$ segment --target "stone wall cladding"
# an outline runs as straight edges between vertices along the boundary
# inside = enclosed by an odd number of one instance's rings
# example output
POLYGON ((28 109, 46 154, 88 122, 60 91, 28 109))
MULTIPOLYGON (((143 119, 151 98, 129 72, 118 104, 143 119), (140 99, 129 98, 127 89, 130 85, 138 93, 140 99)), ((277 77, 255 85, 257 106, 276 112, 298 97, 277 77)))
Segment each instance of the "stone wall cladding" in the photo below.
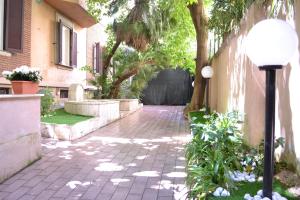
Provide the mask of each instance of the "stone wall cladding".
POLYGON ((1 62, 0 69, 0 73, 5 70, 12 70, 21 65, 29 65, 30 67, 31 61, 31 16, 32 0, 24 0, 24 14, 23 35, 23 52, 21 53, 14 53, 10 56, 6 56, 0 55, 0 64, 1 62))

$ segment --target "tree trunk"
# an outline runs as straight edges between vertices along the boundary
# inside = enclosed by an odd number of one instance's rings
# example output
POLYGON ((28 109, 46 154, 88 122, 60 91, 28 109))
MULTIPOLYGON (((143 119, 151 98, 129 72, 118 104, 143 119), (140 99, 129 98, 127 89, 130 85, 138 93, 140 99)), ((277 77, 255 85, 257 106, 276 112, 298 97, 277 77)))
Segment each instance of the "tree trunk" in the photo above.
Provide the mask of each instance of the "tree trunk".
POLYGON ((110 90, 109 98, 114 98, 114 99, 118 97, 120 89, 121 83, 126 80, 132 76, 137 74, 139 70, 139 66, 136 67, 131 69, 120 76, 112 83, 111 92, 110 90))
POLYGON ((105 75, 106 77, 110 63, 113 56, 121 43, 122 42, 117 40, 112 49, 105 60, 103 66, 103 75, 105 75))
POLYGON ((184 112, 186 116, 188 112, 191 111, 200 109, 203 105, 205 90, 205 81, 201 74, 201 71, 204 66, 208 63, 207 40, 208 36, 207 27, 207 18, 204 9, 203 0, 198 0, 198 2, 188 6, 196 32, 197 46, 196 66, 195 70, 194 91, 192 97, 191 102, 188 107, 186 107, 184 112))
POLYGON ((132 66, 135 66, 131 68, 126 71, 121 75, 114 81, 113 80, 112 86, 110 90, 109 96, 107 97, 112 98, 117 98, 119 94, 121 83, 126 80, 132 76, 133 76, 139 73, 139 70, 147 65, 151 65, 155 64, 155 61, 151 60, 146 60, 148 61, 143 61, 139 62, 132 66))

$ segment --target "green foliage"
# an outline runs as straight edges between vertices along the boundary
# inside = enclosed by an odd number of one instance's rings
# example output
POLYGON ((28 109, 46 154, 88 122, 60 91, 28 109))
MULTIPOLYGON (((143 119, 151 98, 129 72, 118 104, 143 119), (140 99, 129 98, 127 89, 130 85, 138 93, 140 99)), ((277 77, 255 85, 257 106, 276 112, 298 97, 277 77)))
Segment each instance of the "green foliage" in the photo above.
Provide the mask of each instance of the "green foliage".
POLYGON ((222 38, 227 34, 228 34, 232 31, 238 29, 240 21, 243 17, 246 10, 255 0, 234 0, 236 1, 228 0, 214 0, 212 5, 211 8, 210 14, 209 23, 208 25, 210 30, 212 30, 215 34, 221 38, 222 38))
POLYGON ((44 116, 48 114, 52 111, 52 109, 54 102, 54 98, 52 94, 51 90, 47 89, 43 89, 38 92, 39 94, 43 94, 44 96, 41 97, 41 115, 44 116))
POLYGON ((218 185, 228 189, 234 188, 234 184, 229 175, 229 171, 240 169, 240 165, 239 160, 241 160, 241 156, 239 152, 241 152, 243 146, 242 137, 239 126, 239 115, 236 111, 224 114, 215 113, 203 116, 208 120, 204 123, 192 123, 191 128, 194 134, 194 137, 191 142, 186 145, 186 153, 188 172, 187 181, 190 187, 190 197, 202 198, 214 190, 218 185))
POLYGON ((161 69, 161 68, 154 66, 150 67, 148 67, 142 68, 136 76, 134 76, 131 82, 127 81, 123 83, 121 87, 120 98, 136 98, 140 99, 144 96, 141 96, 143 91, 147 86, 149 81, 154 78, 155 78, 158 73, 161 69))
MULTIPOLYGON (((205 115, 204 109, 199 111, 189 113, 190 127, 194 137, 191 142, 186 145, 186 154, 188 170, 187 182, 190 187, 190 197, 200 199, 205 198, 219 186, 231 190, 237 189, 240 183, 233 182, 230 177, 231 172, 238 170, 238 172, 242 170, 249 173, 253 173, 257 176, 262 176, 263 172, 264 146, 263 140, 258 147, 250 147, 242 140, 240 116, 239 112, 230 112, 225 114, 213 113, 209 115, 205 115)), ((284 147, 284 139, 282 138, 275 139, 274 148, 284 147)), ((275 168, 277 172, 288 166, 284 163, 276 163, 275 168)), ((239 199, 235 197, 231 199, 239 199)))
MULTIPOLYGON (((243 154, 244 156, 242 160, 244 171, 248 172, 252 172, 252 171, 258 176, 262 176, 263 174, 263 170, 264 150, 264 141, 262 140, 258 147, 251 147, 245 144, 244 143, 243 150, 243 154), (255 166, 255 168, 252 167, 255 166)), ((275 139, 274 145, 274 149, 276 149, 280 147, 284 147, 284 138, 280 137, 280 138, 275 139)), ((279 170, 278 166, 279 167, 280 165, 277 163, 275 163, 275 169, 277 165, 278 165, 277 169, 279 170)))
POLYGON ((79 122, 84 121, 88 119, 93 118, 88 116, 75 115, 65 112, 65 110, 63 109, 59 109, 52 112, 48 115, 41 118, 41 121, 46 123, 63 124, 71 125, 79 122))
POLYGON ((94 77, 88 82, 97 88, 95 92, 94 93, 94 98, 97 99, 101 99, 108 98, 108 95, 110 91, 111 84, 111 80, 109 79, 104 75, 100 75, 94 74, 94 77))

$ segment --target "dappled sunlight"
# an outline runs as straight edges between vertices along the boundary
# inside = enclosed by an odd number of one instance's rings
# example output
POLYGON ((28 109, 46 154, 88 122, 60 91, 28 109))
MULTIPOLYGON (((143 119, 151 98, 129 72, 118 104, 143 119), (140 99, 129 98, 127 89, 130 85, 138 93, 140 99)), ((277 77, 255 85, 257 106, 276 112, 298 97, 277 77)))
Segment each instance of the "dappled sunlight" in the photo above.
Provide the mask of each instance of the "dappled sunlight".
POLYGON ((153 107, 153 112, 146 112, 146 117, 154 117, 149 119, 143 119, 143 124, 139 127, 141 121, 137 118, 132 121, 137 124, 126 123, 121 120, 94 132, 89 135, 74 141, 59 141, 55 139, 43 139, 43 149, 46 153, 45 166, 38 167, 48 169, 51 160, 55 166, 62 164, 58 168, 65 171, 60 178, 69 180, 56 187, 61 187, 62 191, 70 192, 71 198, 75 199, 88 198, 86 195, 90 188, 102 191, 101 187, 112 193, 117 187, 131 187, 136 184, 139 188, 156 190, 162 197, 166 195, 170 197, 175 195, 183 197, 179 190, 184 183, 185 175, 185 166, 184 149, 183 144, 190 140, 190 136, 186 128, 187 123, 181 118, 177 108, 171 107, 177 112, 175 118, 173 111, 163 107, 158 112, 156 107, 153 107), (158 118, 156 117, 158 113, 162 113, 158 118))
POLYGON ((111 182, 115 185, 117 185, 121 183, 129 182, 130 180, 131 179, 121 178, 113 178, 115 179, 110 179, 111 182))
POLYGON ((184 178, 188 175, 184 172, 172 172, 170 173, 164 174, 165 176, 173 178, 184 178))
POLYGON ((139 160, 143 160, 149 156, 145 155, 142 155, 144 156, 137 156, 136 159, 139 160))
POLYGON ((178 169, 185 169, 185 166, 176 166, 173 168, 178 169))
POLYGON ((110 162, 112 160, 110 159, 99 159, 96 161, 101 162, 110 162))
POLYGON ((143 171, 139 172, 133 173, 133 176, 137 176, 148 177, 159 177, 160 176, 159 172, 155 171, 143 171))
POLYGON ((135 163, 130 163, 126 166, 130 167, 134 167, 138 165, 135 163))
POLYGON ((144 149, 152 151, 153 150, 157 149, 159 146, 160 145, 149 145, 145 147, 143 147, 144 149))
POLYGON ((174 187, 174 183, 173 185, 172 182, 169 180, 161 180, 160 184, 161 186, 160 190, 161 189, 165 189, 169 190, 173 188, 174 187))
POLYGON ((185 157, 181 157, 183 156, 179 157, 178 156, 178 160, 185 161, 186 160, 185 157))
POLYGON ((130 139, 124 138, 107 137, 94 136, 91 137, 87 140, 90 141, 101 141, 103 145, 112 144, 112 143, 123 144, 129 144, 131 143, 130 139))
POLYGON ((88 186, 92 184, 91 182, 87 182, 75 181, 71 181, 69 182, 65 185, 71 189, 74 189, 79 186, 88 186))
POLYGON ((97 171, 105 171, 103 172, 107 171, 105 172, 114 171, 121 171, 125 168, 124 167, 115 163, 100 163, 97 167, 93 168, 97 171))
POLYGON ((100 152, 98 151, 80 151, 86 155, 91 156, 96 154, 100 152))

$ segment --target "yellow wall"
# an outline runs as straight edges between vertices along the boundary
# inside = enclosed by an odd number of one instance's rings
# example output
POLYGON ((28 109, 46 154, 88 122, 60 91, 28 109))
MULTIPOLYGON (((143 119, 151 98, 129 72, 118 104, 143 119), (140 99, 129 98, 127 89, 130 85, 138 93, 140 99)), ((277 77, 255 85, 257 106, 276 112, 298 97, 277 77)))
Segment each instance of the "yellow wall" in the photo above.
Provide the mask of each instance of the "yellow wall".
MULTIPOLYGON (((245 54, 245 38, 248 32, 255 23, 263 19, 267 16, 263 8, 256 5, 250 8, 245 19, 241 23, 240 31, 236 34, 230 35, 225 41, 217 55, 213 58, 212 65, 216 71, 215 75, 211 81, 210 99, 212 108, 220 112, 224 112, 232 110, 238 110, 245 114, 245 138, 250 144, 255 145, 259 143, 263 137, 264 133, 265 86, 265 72, 259 71, 257 67, 252 64, 245 54)), ((276 111, 276 137, 283 136, 286 140, 285 149, 282 156, 289 162, 296 167, 300 175, 300 100, 299 79, 300 75, 299 52, 293 59, 290 65, 281 70, 277 70, 277 88, 276 111)), ((295 0, 295 10, 294 23, 300 39, 300 2, 295 0)))
POLYGON ((55 44, 56 22, 56 11, 50 6, 46 2, 38 3, 36 1, 32 1, 32 25, 31 56, 31 66, 39 68, 41 71, 44 79, 41 84, 42 86, 59 87, 69 87, 73 83, 77 83, 86 84, 86 73, 78 68, 86 65, 86 29, 81 28, 75 24, 75 30, 78 35, 78 39, 77 43, 78 47, 78 62, 78 67, 74 69, 70 69, 56 65, 55 64, 55 56, 56 48, 55 44))

